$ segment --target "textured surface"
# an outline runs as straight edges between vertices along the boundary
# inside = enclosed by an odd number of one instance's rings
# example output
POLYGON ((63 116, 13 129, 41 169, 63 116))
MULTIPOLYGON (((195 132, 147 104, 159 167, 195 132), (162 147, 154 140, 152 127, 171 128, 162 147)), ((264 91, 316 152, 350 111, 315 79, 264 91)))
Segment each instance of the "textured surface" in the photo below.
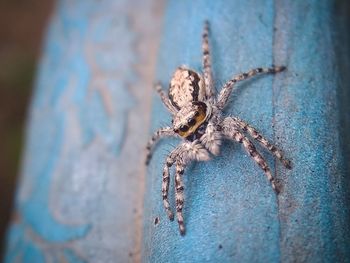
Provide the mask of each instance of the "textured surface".
POLYGON ((58 5, 48 32, 29 119, 26 152, 13 222, 9 230, 6 262, 128 262, 133 261, 158 262, 293 262, 350 261, 349 219, 349 179, 347 174, 346 127, 347 78, 338 74, 349 70, 348 49, 340 45, 341 28, 337 26, 332 2, 325 0, 294 1, 280 0, 222 1, 168 1, 164 24, 160 20, 162 5, 157 0, 137 1, 77 1, 61 0, 58 5), (263 152, 284 189, 277 198, 262 172, 246 154, 240 145, 224 142, 221 156, 211 161, 190 166, 185 173, 185 216, 187 231, 186 237, 180 237, 176 222, 169 222, 164 211, 160 194, 162 166, 166 155, 178 142, 171 139, 160 144, 147 171, 143 221, 141 217, 144 163, 141 153, 150 131, 170 123, 170 117, 154 93, 151 128, 149 122, 152 74, 160 25, 164 25, 158 59, 157 78, 166 84, 177 65, 185 64, 197 70, 201 67, 201 33, 204 19, 210 20, 215 81, 218 88, 234 74, 259 66, 286 65, 289 71, 273 76, 262 76, 238 85, 226 113, 237 115, 257 128, 278 145, 294 163, 293 171, 287 171, 272 159, 267 152, 263 152))
POLYGON ((29 117, 26 151, 13 221, 9 230, 6 262, 117 262, 139 261, 143 184, 143 161, 141 152, 147 139, 149 105, 151 96, 153 71, 156 55, 162 6, 160 1, 96 1, 78 1, 62 0, 58 4, 50 25, 44 49, 29 117))
MULTIPOLYGON (((342 59, 341 69, 337 57, 340 53, 336 48, 339 28, 335 23, 334 2, 325 0, 321 1, 204 1, 170 1, 167 8, 158 64, 157 76, 164 83, 168 82, 173 71, 178 65, 185 64, 199 71, 201 66, 201 36, 203 21, 208 18, 211 23, 211 40, 215 81, 217 89, 234 74, 256 67, 274 64, 287 66, 289 71, 273 76, 262 76, 238 85, 227 113, 237 115, 260 130, 286 152, 286 156, 292 160, 294 167, 292 171, 287 171, 264 152, 283 188, 282 194, 276 197, 262 172, 246 154, 240 145, 226 142, 222 148, 222 156, 211 161, 194 165, 185 171, 185 206, 184 213, 187 229, 186 237, 180 237, 176 222, 169 222, 163 209, 160 191, 162 168, 165 156, 178 142, 174 140, 160 143, 148 170, 146 189, 144 220, 143 262, 311 262, 350 261, 349 212, 349 180, 346 169, 346 155, 342 155, 344 138, 340 131, 339 114, 339 94, 346 94, 339 72, 347 67, 348 60, 342 59), (159 224, 154 223, 159 216, 159 224)), ((154 98, 152 130, 171 121, 159 99, 154 98)), ((171 198, 174 192, 172 187, 170 193, 171 198)), ((341 102, 344 107, 344 97, 341 102)))

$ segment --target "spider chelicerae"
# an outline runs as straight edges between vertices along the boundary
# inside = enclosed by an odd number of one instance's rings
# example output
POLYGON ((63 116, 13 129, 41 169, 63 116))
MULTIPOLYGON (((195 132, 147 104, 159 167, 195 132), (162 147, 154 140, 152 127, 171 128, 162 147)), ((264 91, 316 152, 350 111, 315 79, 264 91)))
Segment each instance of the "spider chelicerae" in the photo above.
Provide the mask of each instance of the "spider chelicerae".
POLYGON ((170 207, 168 196, 170 177, 169 169, 175 164, 175 188, 176 210, 177 219, 181 235, 186 234, 182 212, 184 203, 184 187, 182 179, 185 167, 192 161, 208 161, 212 155, 218 156, 222 140, 227 139, 241 143, 253 160, 260 166, 277 194, 278 189, 269 167, 263 157, 256 149, 249 137, 251 137, 268 150, 283 163, 286 168, 291 169, 290 161, 284 158, 280 150, 272 144, 254 128, 242 120, 233 116, 223 117, 222 112, 229 98, 235 84, 261 73, 277 73, 285 70, 285 66, 274 66, 270 68, 257 68, 235 76, 225 84, 217 95, 214 94, 208 36, 209 30, 209 23, 205 22, 202 38, 202 55, 203 75, 184 66, 177 68, 170 82, 168 96, 159 84, 154 85, 163 103, 172 115, 172 126, 161 128, 155 132, 147 145, 147 156, 146 163, 148 164, 152 155, 152 150, 156 142, 163 137, 172 136, 182 138, 182 143, 173 150, 167 157, 163 171, 162 190, 162 196, 165 209, 170 220, 174 220, 174 215, 170 207))

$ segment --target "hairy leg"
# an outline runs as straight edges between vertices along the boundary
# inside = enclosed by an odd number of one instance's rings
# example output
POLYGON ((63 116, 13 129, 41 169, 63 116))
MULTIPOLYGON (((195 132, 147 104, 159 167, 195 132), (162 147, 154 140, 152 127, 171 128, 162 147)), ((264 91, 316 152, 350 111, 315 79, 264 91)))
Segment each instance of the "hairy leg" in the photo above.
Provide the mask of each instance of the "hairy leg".
POLYGON ((270 182, 272 187, 277 194, 279 191, 275 183, 275 179, 272 176, 271 170, 269 168, 267 163, 260 153, 258 152, 253 144, 248 138, 244 136, 244 134, 237 130, 231 129, 224 131, 224 135, 228 137, 229 139, 233 140, 242 144, 248 153, 264 172, 267 178, 270 182))
POLYGON ((163 103, 166 107, 171 113, 173 116, 177 111, 177 109, 170 103, 168 95, 165 92, 160 83, 158 83, 154 85, 155 90, 156 90, 160 97, 163 103))
POLYGON ((179 152, 183 151, 183 144, 182 144, 176 148, 170 153, 166 159, 166 162, 163 169, 162 190, 162 194, 163 204, 167 214, 170 220, 174 220, 174 215, 172 211, 171 212, 170 204, 168 200, 168 195, 170 179, 170 171, 169 171, 172 166, 176 161, 178 157, 179 152))
POLYGON ((229 117, 225 118, 224 122, 231 123, 231 125, 235 125, 241 129, 242 130, 246 132, 250 135, 256 140, 264 147, 270 151, 274 156, 278 158, 287 169, 291 169, 291 163, 289 160, 285 159, 282 153, 277 147, 272 144, 259 132, 253 127, 251 126, 247 123, 236 117, 229 117))
POLYGON ((272 144, 259 132, 256 129, 245 122, 236 117, 232 117, 232 118, 239 126, 243 131, 246 131, 256 140, 264 147, 269 150, 272 154, 280 160, 287 169, 291 169, 291 162, 288 160, 284 158, 282 153, 277 147, 272 144))
POLYGON ((210 156, 208 151, 204 147, 197 139, 196 141, 192 142, 188 142, 184 143, 182 148, 179 149, 176 162, 175 185, 176 212, 180 232, 181 236, 185 234, 185 228, 183 216, 184 193, 184 187, 182 179, 183 173, 184 175, 184 170, 188 163, 193 160, 200 161, 205 161, 209 160, 210 156))
POLYGON ((185 165, 192 160, 202 161, 209 160, 210 157, 208 151, 197 141, 192 142, 185 142, 180 145, 171 152, 166 159, 166 162, 163 169, 162 193, 162 195, 164 206, 170 220, 173 220, 173 213, 171 212, 170 205, 168 199, 168 194, 170 179, 170 169, 176 161, 180 161, 185 165))
POLYGON ((216 105, 219 109, 223 109, 225 106, 231 94, 233 87, 237 82, 245 80, 254 76, 260 73, 277 73, 282 71, 286 69, 284 66, 275 66, 277 67, 265 68, 259 68, 253 69, 245 73, 242 73, 236 76, 227 82, 226 83, 221 90, 218 96, 216 105))
POLYGON ((206 93, 207 99, 213 100, 214 93, 213 88, 214 90, 213 82, 211 64, 211 59, 209 43, 209 22, 205 20, 204 28, 202 36, 202 45, 203 57, 202 62, 204 77, 204 81, 206 89, 206 93))
POLYGON ((184 200, 184 185, 182 179, 183 173, 184 175, 184 170, 186 166, 180 161, 177 161, 176 165, 175 184, 175 192, 176 208, 176 212, 178 224, 181 236, 185 234, 185 228, 182 210, 183 210, 184 200))
POLYGON ((177 136, 177 135, 173 130, 171 127, 165 127, 156 131, 148 142, 146 148, 147 153, 146 158, 146 165, 148 165, 151 159, 152 155, 152 151, 156 143, 161 139, 165 137, 173 136, 177 136))
POLYGON ((202 146, 199 141, 192 142, 185 142, 172 151, 167 158, 163 171, 162 192, 163 204, 170 220, 174 220, 174 215, 171 210, 170 205, 168 199, 168 195, 170 179, 170 167, 176 162, 175 185, 176 211, 179 227, 181 235, 184 235, 185 231, 184 222, 182 212, 183 205, 184 201, 184 197, 183 193, 184 187, 182 181, 182 177, 185 168, 188 163, 193 160, 202 161, 209 160, 209 154, 207 150, 202 146))

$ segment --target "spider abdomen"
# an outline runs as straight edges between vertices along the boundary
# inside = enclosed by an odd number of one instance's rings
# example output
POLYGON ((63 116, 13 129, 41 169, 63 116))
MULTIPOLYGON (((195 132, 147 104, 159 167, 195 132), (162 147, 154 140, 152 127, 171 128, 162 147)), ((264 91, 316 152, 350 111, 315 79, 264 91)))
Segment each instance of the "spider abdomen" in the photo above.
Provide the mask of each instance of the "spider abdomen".
POLYGON ((201 75, 194 71, 183 67, 180 67, 176 69, 170 82, 169 91, 169 99, 172 105, 178 109, 179 109, 187 105, 191 102, 196 101, 203 101, 206 95, 205 92, 205 87, 203 79, 201 75))

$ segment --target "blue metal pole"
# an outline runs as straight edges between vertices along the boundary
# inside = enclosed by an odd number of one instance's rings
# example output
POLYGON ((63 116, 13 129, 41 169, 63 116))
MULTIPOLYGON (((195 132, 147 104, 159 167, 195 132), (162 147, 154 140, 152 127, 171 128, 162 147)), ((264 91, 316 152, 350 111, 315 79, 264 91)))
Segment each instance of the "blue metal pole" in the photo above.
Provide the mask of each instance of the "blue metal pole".
MULTIPOLYGON (((5 262, 231 262, 291 262, 350 261, 349 173, 348 166, 349 151, 348 118, 349 48, 346 28, 340 28, 333 1, 319 0, 299 1, 275 0, 227 1, 221 0, 169 1, 165 13, 164 25, 160 22, 163 8, 161 1, 152 0, 118 1, 77 1, 61 0, 58 5, 49 28, 29 117, 26 149, 13 220, 9 230, 5 262), (192 165, 185 173, 185 216, 187 231, 185 237, 180 237, 176 222, 169 222, 162 206, 161 194, 162 170, 166 154, 178 141, 163 141, 157 148, 147 172, 145 187, 143 181, 143 150, 150 131, 170 122, 170 117, 151 88, 159 34, 159 24, 163 26, 156 79, 167 84, 176 66, 184 64, 201 71, 201 34, 204 20, 210 20, 214 76, 217 90, 234 74, 254 68, 274 64, 287 66, 288 70, 275 76, 262 76, 238 85, 225 114, 238 116, 250 123, 278 145, 293 162, 293 170, 287 171, 266 152, 261 149, 282 186, 282 192, 276 197, 261 171, 238 145, 224 141, 221 156, 209 162, 192 165), (153 94, 153 106, 150 113, 151 94, 153 94), (149 128, 149 114, 153 117, 149 128)), ((174 194, 172 185, 170 197, 174 194)))
MULTIPOLYGON (((177 223, 168 220, 164 211, 160 194, 162 169, 166 152, 171 150, 178 141, 164 142, 159 146, 148 171, 146 187, 144 219, 143 256, 145 262, 350 262, 349 180, 344 150, 347 146, 342 144, 344 133, 338 128, 342 125, 339 118, 340 103, 339 96, 344 88, 340 74, 339 53, 336 45, 342 32, 335 22, 336 16, 333 1, 320 0, 300 1, 175 1, 170 1, 167 8, 158 64, 157 78, 167 84, 175 67, 185 64, 196 70, 201 70, 201 34, 204 20, 209 19, 211 26, 211 42, 215 83, 217 89, 235 74, 257 67, 273 65, 287 65, 288 71, 274 76, 262 76, 238 85, 235 89, 231 104, 225 114, 238 116, 254 126, 280 147, 293 162, 293 170, 287 171, 266 152, 262 150, 282 187, 282 192, 276 197, 262 171, 247 155, 240 145, 224 142, 221 155, 209 162, 196 164, 185 171, 185 203, 184 214, 187 232, 184 237, 179 235, 177 223), (153 223, 157 216, 160 220, 158 224, 153 223)), ((154 98, 152 130, 171 119, 158 99, 154 98)), ((173 185, 169 196, 174 196, 173 185)))

